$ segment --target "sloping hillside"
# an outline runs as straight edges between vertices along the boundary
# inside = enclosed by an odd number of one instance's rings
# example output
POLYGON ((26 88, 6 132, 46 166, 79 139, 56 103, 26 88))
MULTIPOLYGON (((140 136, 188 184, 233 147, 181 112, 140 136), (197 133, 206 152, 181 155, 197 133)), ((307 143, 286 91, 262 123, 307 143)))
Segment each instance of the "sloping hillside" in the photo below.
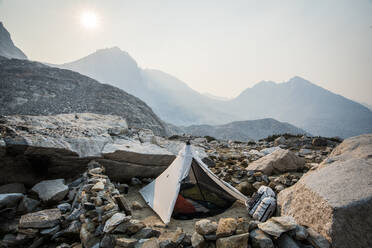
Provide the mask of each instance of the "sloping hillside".
POLYGON ((51 115, 65 113, 77 113, 88 112, 100 114, 109 114, 121 116, 127 119, 129 125, 133 127, 139 127, 152 129, 156 133, 162 135, 166 134, 166 126, 153 112, 149 106, 139 99, 129 94, 122 90, 110 85, 100 83, 88 77, 72 71, 54 68, 39 63, 1 57, 0 62, 0 102, 1 106, 0 111, 1 115, 21 114, 36 115, 51 115))

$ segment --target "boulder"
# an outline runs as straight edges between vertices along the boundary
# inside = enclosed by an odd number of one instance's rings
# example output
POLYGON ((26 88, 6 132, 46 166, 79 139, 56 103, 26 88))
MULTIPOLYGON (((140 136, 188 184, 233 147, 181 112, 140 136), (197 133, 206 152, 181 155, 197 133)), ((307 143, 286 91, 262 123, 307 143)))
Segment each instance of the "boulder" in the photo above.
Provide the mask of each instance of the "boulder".
POLYGON ((38 196, 42 201, 47 202, 56 202, 61 201, 65 197, 69 190, 68 186, 64 184, 64 179, 56 179, 54 180, 46 180, 34 185, 31 191, 38 194, 38 196))
POLYGON ((220 218, 217 229, 216 233, 217 237, 224 237, 232 235, 236 231, 237 227, 238 224, 236 219, 234 218, 220 218))
POLYGON ((48 228, 56 226, 60 221, 61 217, 61 213, 59 209, 48 209, 36 212, 27 214, 22 216, 19 222, 19 228, 48 228))
POLYGON ((297 224, 293 217, 289 216, 280 216, 278 217, 273 217, 266 221, 266 222, 258 224, 258 228, 268 234, 275 237, 280 237, 282 233, 292 230, 296 228, 297 224))
POLYGON ((248 246, 249 233, 243 233, 245 234, 241 234, 223 238, 219 238, 216 242, 216 248, 247 248, 248 246))
POLYGON ((280 192, 278 196, 278 204, 281 215, 288 215, 293 216, 300 225, 311 227, 311 229, 323 236, 335 247, 372 247, 372 242, 370 236, 372 232, 372 186, 371 182, 372 174, 372 134, 368 134, 350 138, 345 140, 337 147, 332 152, 329 157, 322 162, 316 170, 306 173, 295 185, 280 192))
POLYGON ((270 154, 263 157, 249 164, 246 170, 251 171, 260 171, 267 175, 269 175, 286 172, 291 171, 296 171, 300 169, 304 168, 305 163, 304 159, 297 156, 292 152, 288 150, 282 149, 278 149, 270 154))
POLYGON ((198 221, 195 223, 195 229, 199 234, 204 235, 210 234, 216 232, 217 228, 217 223, 215 222, 213 222, 207 219, 203 219, 198 221))

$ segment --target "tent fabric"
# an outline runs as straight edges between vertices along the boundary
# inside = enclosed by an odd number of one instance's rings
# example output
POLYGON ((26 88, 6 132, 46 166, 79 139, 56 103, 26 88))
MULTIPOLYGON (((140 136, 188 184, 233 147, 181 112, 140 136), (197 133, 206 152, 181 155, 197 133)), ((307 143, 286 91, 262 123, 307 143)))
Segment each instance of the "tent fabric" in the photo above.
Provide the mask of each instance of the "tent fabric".
POLYGON ((189 176, 200 183, 202 187, 207 189, 214 193, 222 195, 228 199, 233 200, 241 200, 244 202, 248 199, 233 187, 217 177, 201 160, 198 156, 197 152, 194 151, 190 145, 185 145, 185 147, 181 150, 176 158, 168 168, 152 182, 141 189, 140 192, 145 201, 158 215, 165 224, 169 223, 179 194, 182 181, 189 176))

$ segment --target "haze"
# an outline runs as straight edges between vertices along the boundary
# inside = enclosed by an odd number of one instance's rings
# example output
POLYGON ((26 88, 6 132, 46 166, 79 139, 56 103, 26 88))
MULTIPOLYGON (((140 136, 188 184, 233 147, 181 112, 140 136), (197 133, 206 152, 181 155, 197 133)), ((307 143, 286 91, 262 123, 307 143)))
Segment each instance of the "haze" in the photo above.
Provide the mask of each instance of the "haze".
POLYGON ((39 0, 35 1, 21 0, 2 0, 0 4, 0 19, 10 32, 16 45, 26 53, 29 59, 59 64, 76 60, 101 48, 117 46, 126 51, 136 60, 141 67, 159 69, 177 77, 199 92, 208 92, 215 95, 227 97, 236 96, 243 90, 262 80, 285 81, 296 75, 303 77, 329 90, 360 102, 372 104, 372 0, 294 1, 215 1, 113 1, 39 0), (96 22, 91 29, 89 25, 81 25, 81 15, 88 12, 93 14, 96 22))

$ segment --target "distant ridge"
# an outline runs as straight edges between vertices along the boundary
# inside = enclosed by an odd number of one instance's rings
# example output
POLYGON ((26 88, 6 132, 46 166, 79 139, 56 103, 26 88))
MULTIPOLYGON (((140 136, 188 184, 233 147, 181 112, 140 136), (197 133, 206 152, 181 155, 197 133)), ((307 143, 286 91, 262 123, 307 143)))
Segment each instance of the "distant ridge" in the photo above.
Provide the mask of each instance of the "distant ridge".
POLYGON ((257 140, 276 134, 281 134, 288 133, 296 135, 299 134, 305 134, 310 135, 307 132, 288 123, 280 122, 274 119, 270 118, 266 118, 264 119, 232 122, 227 124, 214 126, 210 125, 194 125, 186 127, 181 127, 178 131, 179 135, 183 133, 190 134, 196 136, 211 136, 217 138, 217 139, 242 141, 257 140))
POLYGON ((116 47, 100 50, 77 61, 58 66, 76 71, 96 79, 104 83, 108 83, 118 87, 138 97, 147 103, 161 119, 172 124, 180 126, 201 125, 205 124, 212 125, 221 125, 229 122, 270 118, 283 122, 288 122, 314 135, 326 136, 330 137, 337 136, 344 138, 372 132, 372 112, 360 104, 339 95, 335 94, 300 77, 294 77, 287 82, 277 83, 270 81, 263 81, 245 90, 238 96, 227 101, 212 98, 199 93, 192 89, 184 82, 166 73, 157 70, 141 69, 130 55, 116 47))

